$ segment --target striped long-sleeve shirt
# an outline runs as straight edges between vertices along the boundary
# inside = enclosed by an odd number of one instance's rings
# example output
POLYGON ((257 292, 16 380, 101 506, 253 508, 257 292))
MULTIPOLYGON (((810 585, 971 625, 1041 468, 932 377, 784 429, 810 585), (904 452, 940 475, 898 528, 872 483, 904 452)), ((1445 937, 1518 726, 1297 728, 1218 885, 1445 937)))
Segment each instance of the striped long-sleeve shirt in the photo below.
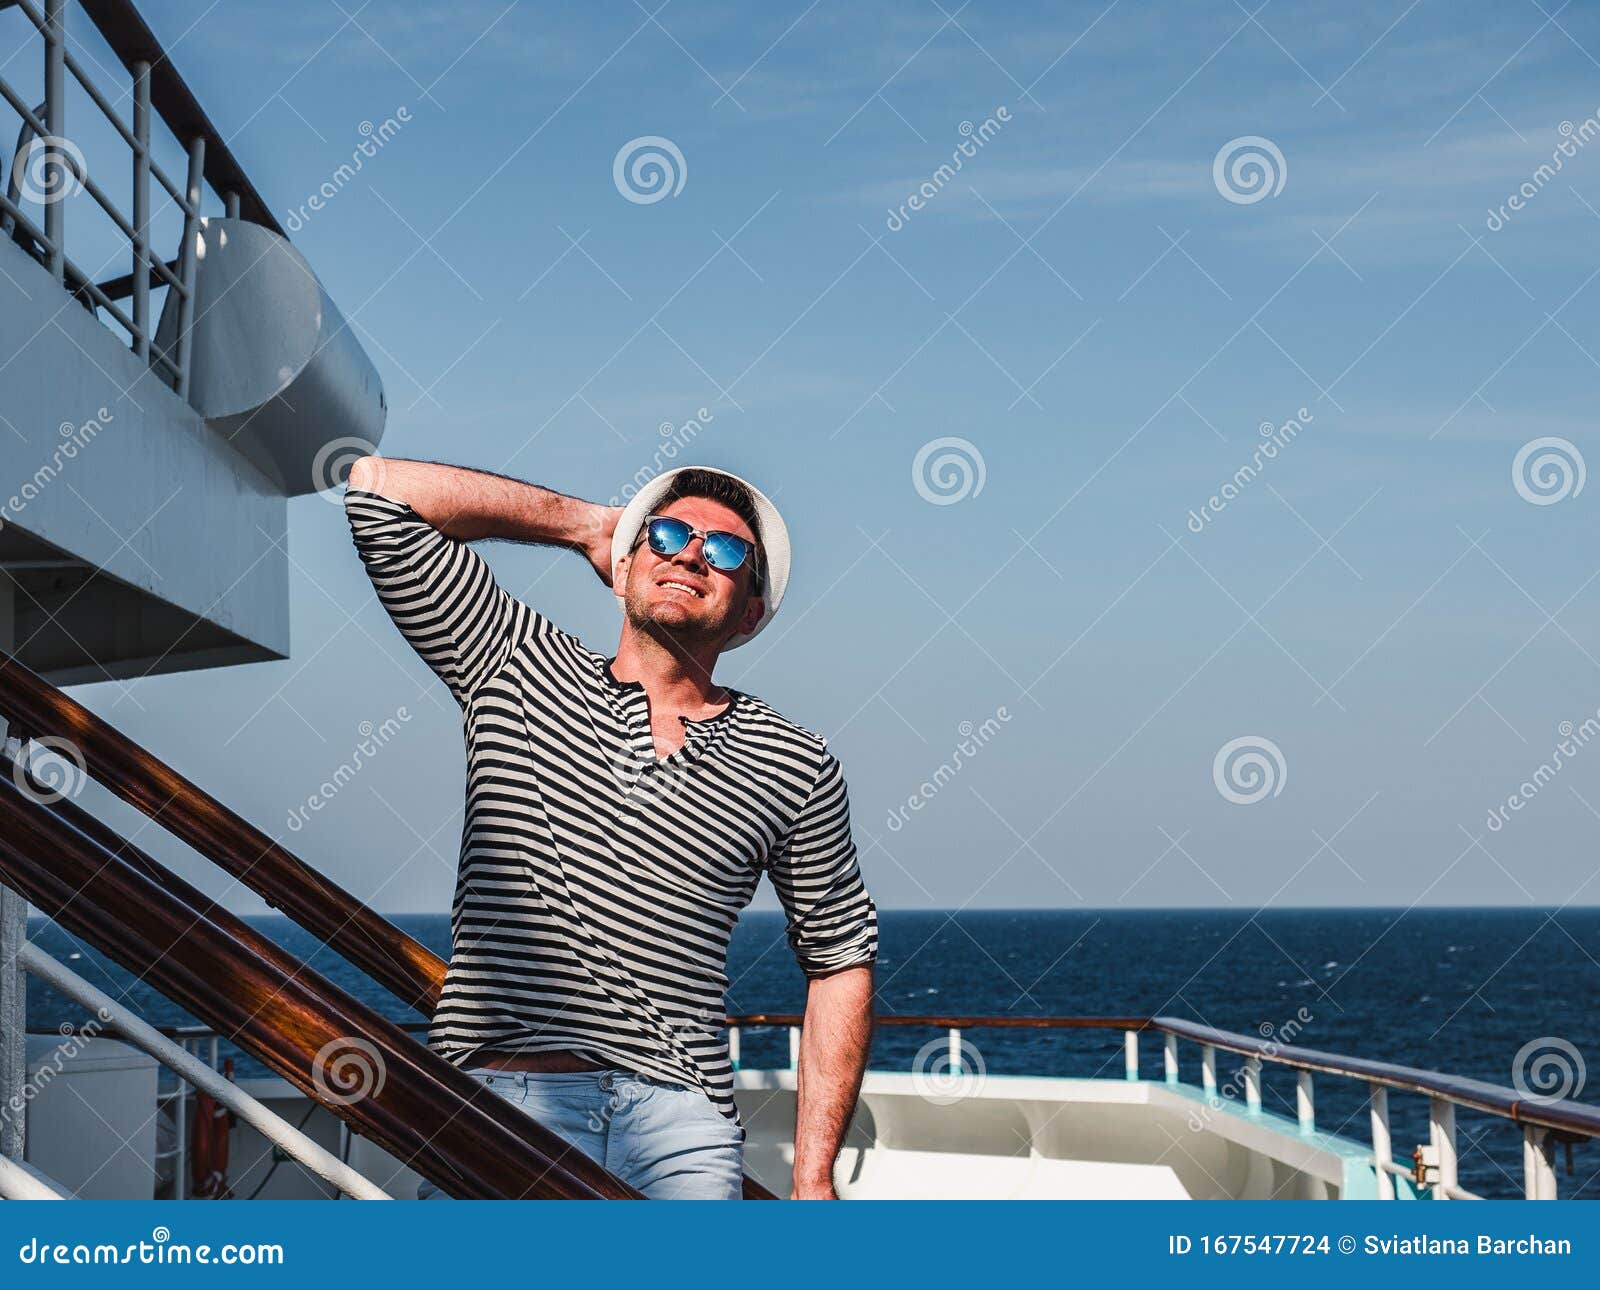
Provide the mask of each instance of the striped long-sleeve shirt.
POLYGON ((843 771, 821 737, 788 720, 755 696, 729 688, 731 704, 708 720, 685 719, 686 743, 665 759, 656 756, 643 685, 616 679, 606 658, 497 585, 488 563, 465 543, 442 535, 406 503, 350 487, 344 503, 357 551, 387 612, 415 651, 442 680, 462 709, 468 771, 460 863, 452 907, 452 955, 429 1035, 430 1047, 463 1068, 481 1050, 531 1052, 561 1049, 701 1089, 720 1112, 737 1121, 725 1027, 726 951, 733 927, 765 872, 786 912, 788 942, 807 977, 876 960, 877 913, 859 872, 843 771))

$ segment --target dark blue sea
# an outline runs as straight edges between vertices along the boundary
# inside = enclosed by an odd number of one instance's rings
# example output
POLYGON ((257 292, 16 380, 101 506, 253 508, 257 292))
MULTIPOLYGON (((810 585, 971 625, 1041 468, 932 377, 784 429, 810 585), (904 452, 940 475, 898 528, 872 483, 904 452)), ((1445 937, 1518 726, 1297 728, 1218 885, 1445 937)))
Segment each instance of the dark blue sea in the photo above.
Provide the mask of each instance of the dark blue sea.
MULTIPOLYGON (((1557 1075, 1580 1101, 1600 1101, 1600 1068, 1591 1082, 1586 1063, 1600 1060, 1600 909, 1529 910, 1105 911, 881 912, 877 1011, 889 1014, 1176 1016, 1255 1036, 1290 1035, 1300 1045, 1512 1085, 1520 1052, 1525 1081, 1557 1075)), ((990 1030, 966 1031, 989 1073, 1123 1077, 1121 1032, 990 1030)), ((782 917, 774 913, 746 913, 729 954, 730 1013, 799 1012, 805 985, 784 943, 782 917)), ((1521 1195, 1521 1130, 1496 1118, 1461 1111, 1458 1118, 1462 1184, 1488 1197, 1521 1195)), ((193 1020, 57 926, 38 921, 33 938, 90 979, 158 1025, 193 1020)), ((252 920, 264 933, 396 1021, 417 1019, 343 960, 279 916, 252 920)), ((1367 1141, 1365 1089, 1353 1082, 1319 1075, 1316 1085, 1318 1127, 1367 1141)), ((871 1060, 874 1069, 907 1070, 934 1032, 912 1027, 879 1027, 871 1060)), ((1559 1147, 1557 1164, 1561 1196, 1600 1197, 1600 1145, 1575 1145, 1570 1178, 1559 1147)), ((1425 1100, 1394 1093, 1391 1108, 1397 1157, 1428 1137, 1425 1100)), ((31 1029, 81 1021, 81 1011, 32 980, 28 1002, 31 1029)), ((753 1067, 787 1064, 787 1035, 781 1031, 747 1031, 742 1064, 753 1067)), ((393 920, 443 957, 448 955, 448 922, 444 915, 415 915, 393 920)), ((1294 1117, 1294 1074, 1268 1069, 1263 1097, 1269 1108, 1294 1117)), ((1144 1036, 1142 1076, 1162 1078, 1160 1038, 1144 1036)), ((1184 1079, 1199 1082, 1199 1050, 1187 1044, 1179 1051, 1184 1079)), ((240 1053, 239 1074, 266 1073, 240 1053)), ((1236 1065, 1219 1053, 1219 1072, 1225 1083, 1236 1065)))

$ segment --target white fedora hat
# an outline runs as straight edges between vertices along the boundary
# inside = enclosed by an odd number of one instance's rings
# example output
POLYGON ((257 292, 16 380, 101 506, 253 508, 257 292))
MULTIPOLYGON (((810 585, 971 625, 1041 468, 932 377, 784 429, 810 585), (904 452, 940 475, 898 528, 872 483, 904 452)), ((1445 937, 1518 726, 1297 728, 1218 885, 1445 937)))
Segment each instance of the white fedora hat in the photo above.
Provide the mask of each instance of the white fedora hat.
POLYGON ((646 519, 669 490, 674 478, 685 470, 697 470, 729 478, 747 489, 754 503, 757 516, 756 537, 764 570, 764 613, 750 632, 733 635, 723 648, 735 648, 754 638, 774 616, 783 598, 790 572, 791 548, 787 528, 775 505, 754 485, 729 472, 703 466, 684 466, 665 472, 646 483, 630 500, 618 520, 612 540, 611 556, 614 584, 617 563, 631 552, 646 519))

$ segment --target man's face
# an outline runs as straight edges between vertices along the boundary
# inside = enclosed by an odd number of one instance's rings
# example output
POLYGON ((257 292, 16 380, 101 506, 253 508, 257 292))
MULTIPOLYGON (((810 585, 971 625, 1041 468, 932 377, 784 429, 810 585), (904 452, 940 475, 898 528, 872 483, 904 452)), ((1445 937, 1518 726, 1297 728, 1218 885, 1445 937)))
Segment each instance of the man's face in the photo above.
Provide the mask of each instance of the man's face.
MULTIPOLYGON (((763 613, 763 598, 753 593, 757 552, 731 573, 715 569, 704 560, 701 537, 694 537, 674 556, 660 556, 650 549, 642 531, 622 570, 625 612, 632 627, 688 642, 712 641, 720 645, 731 636, 752 629, 763 613)), ((705 498, 683 497, 656 509, 655 513, 681 519, 697 530, 730 532, 754 544, 756 534, 738 513, 721 503, 705 498)))

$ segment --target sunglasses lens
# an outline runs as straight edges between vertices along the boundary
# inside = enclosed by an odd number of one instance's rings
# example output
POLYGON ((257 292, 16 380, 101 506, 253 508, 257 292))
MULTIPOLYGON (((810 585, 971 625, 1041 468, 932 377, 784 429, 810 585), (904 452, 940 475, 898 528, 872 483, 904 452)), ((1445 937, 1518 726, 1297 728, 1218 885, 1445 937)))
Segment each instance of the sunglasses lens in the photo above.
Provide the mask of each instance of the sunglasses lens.
POLYGON ((661 555, 672 555, 678 553, 687 545, 692 531, 689 524, 671 517, 654 519, 647 525, 647 541, 652 551, 661 555))
POLYGON ((749 552, 749 544, 735 535, 721 532, 712 532, 705 538, 703 550, 707 563, 720 571, 731 571, 738 568, 745 560, 749 552))

